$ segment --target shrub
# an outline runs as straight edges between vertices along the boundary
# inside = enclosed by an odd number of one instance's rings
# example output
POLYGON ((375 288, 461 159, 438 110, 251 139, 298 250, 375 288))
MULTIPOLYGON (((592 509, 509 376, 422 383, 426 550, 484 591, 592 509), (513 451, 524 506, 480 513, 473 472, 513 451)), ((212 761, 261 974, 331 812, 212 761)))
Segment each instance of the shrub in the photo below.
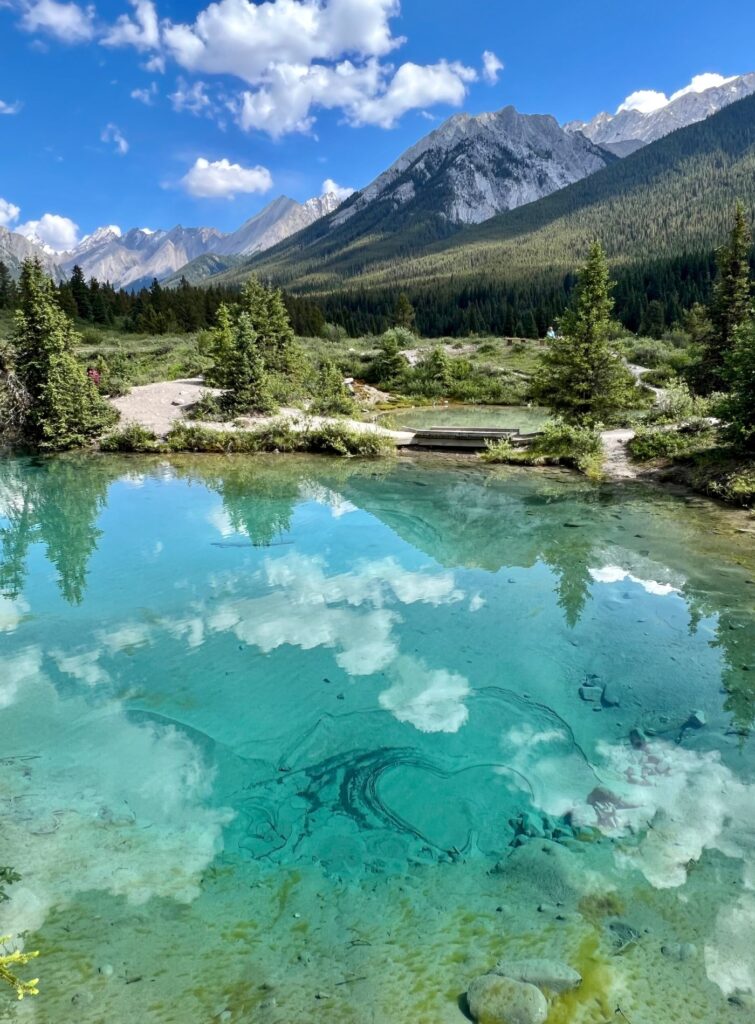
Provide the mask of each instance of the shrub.
POLYGON ((250 454, 265 452, 317 452, 348 456, 376 457, 393 453, 396 449, 390 438, 376 432, 354 430, 344 424, 336 423, 298 430, 285 420, 279 420, 253 431, 222 431, 196 426, 177 425, 167 436, 166 443, 168 450, 175 452, 243 453, 250 454))
POLYGON ((710 446, 715 437, 715 431, 709 428, 685 428, 674 430, 668 430, 640 427, 628 444, 628 449, 632 457, 637 461, 643 462, 661 458, 670 459, 688 456, 710 446))
POLYGON ((325 416, 354 416, 358 414, 358 405, 344 383, 343 375, 334 363, 330 360, 324 360, 321 364, 313 389, 313 399, 310 409, 312 413, 325 416))
POLYGON ((481 457, 484 462, 532 465, 559 464, 573 467, 594 479, 601 474, 604 453, 600 433, 587 427, 578 427, 558 422, 546 426, 541 434, 526 448, 516 447, 508 439, 490 443, 481 457))
POLYGON ((102 438, 99 446, 101 451, 108 452, 132 452, 139 453, 160 451, 160 442, 155 434, 141 425, 135 423, 129 425, 118 431, 109 434, 102 438))
POLYGON ((672 423, 707 417, 710 413, 711 404, 709 400, 699 396, 693 395, 687 383, 679 378, 674 378, 669 383, 664 393, 658 397, 650 416, 653 422, 660 423, 672 423))

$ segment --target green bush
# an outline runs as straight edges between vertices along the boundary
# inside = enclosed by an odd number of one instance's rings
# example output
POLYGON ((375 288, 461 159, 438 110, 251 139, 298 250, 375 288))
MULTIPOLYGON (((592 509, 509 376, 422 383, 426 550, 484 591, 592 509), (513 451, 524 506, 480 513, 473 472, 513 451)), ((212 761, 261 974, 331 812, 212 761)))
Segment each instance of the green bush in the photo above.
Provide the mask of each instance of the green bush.
POLYGON ((676 423, 699 419, 709 416, 711 409, 711 400, 692 394, 688 385, 685 381, 678 378, 670 379, 664 394, 659 396, 648 418, 654 423, 676 423))
POLYGON ((222 431, 196 426, 177 425, 166 437, 166 448, 173 452, 203 452, 252 454, 266 452, 317 452, 348 456, 374 457, 395 453, 395 447, 390 438, 378 433, 351 429, 346 424, 336 423, 296 430, 285 420, 277 420, 272 423, 253 431, 222 431))
POLYGON ((715 431, 710 428, 684 428, 673 430, 654 429, 649 427, 640 427, 628 444, 628 449, 632 457, 637 461, 644 462, 662 458, 671 459, 690 456, 710 446, 715 438, 715 431))
POLYGON ((99 446, 101 451, 108 452, 132 452, 137 453, 154 452, 160 450, 160 444, 156 435, 151 431, 138 424, 134 423, 129 425, 118 431, 109 434, 102 438, 99 446))
POLYGON ((517 447, 507 440, 491 442, 481 457, 485 462, 530 465, 561 464, 575 468, 592 478, 596 478, 601 474, 604 452, 599 431, 586 427, 579 427, 557 422, 546 426, 541 434, 527 447, 517 447))

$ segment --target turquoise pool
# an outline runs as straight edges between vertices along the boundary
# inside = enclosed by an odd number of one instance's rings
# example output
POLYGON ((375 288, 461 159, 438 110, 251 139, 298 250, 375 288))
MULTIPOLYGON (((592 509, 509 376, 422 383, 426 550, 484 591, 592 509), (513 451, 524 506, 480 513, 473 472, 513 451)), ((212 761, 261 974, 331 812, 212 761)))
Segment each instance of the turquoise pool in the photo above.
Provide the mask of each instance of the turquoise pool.
POLYGON ((0 1019, 61 1024, 199 1022, 463 1024, 465 989, 502 958, 554 958, 581 973, 582 985, 566 993, 547 992, 548 1024, 598 1024, 623 1017, 633 1024, 742 1024, 755 982, 755 753, 750 731, 755 713, 755 543, 746 518, 706 503, 637 486, 599 486, 560 472, 489 469, 433 455, 376 464, 309 457, 113 457, 4 460, 0 465, 0 860, 21 874, 0 906, 0 930, 39 950, 40 995, 17 1005, 0 1001, 0 1019))

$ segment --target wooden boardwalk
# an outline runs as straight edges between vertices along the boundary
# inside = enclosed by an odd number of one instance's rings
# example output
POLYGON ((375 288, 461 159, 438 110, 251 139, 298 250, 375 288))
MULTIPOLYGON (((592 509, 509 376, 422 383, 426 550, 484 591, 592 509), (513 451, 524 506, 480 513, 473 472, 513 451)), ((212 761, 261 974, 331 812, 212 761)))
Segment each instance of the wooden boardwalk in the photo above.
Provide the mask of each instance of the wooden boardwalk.
POLYGON ((406 442, 406 447, 440 450, 468 451, 480 451, 486 448, 489 441, 508 440, 513 446, 526 447, 540 433, 522 433, 516 428, 493 428, 477 427, 473 428, 436 427, 417 430, 411 440, 406 442))

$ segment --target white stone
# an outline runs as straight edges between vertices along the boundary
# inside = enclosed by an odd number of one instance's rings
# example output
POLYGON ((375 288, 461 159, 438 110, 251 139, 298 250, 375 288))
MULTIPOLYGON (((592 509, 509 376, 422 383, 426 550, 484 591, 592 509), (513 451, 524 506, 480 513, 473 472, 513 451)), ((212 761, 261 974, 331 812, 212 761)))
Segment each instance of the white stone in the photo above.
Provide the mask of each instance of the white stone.
POLYGON ((476 978, 470 985, 467 992, 467 1000, 470 1012, 478 1024, 544 1024, 548 1015, 548 1004, 542 992, 534 986, 495 974, 489 974, 476 978))

